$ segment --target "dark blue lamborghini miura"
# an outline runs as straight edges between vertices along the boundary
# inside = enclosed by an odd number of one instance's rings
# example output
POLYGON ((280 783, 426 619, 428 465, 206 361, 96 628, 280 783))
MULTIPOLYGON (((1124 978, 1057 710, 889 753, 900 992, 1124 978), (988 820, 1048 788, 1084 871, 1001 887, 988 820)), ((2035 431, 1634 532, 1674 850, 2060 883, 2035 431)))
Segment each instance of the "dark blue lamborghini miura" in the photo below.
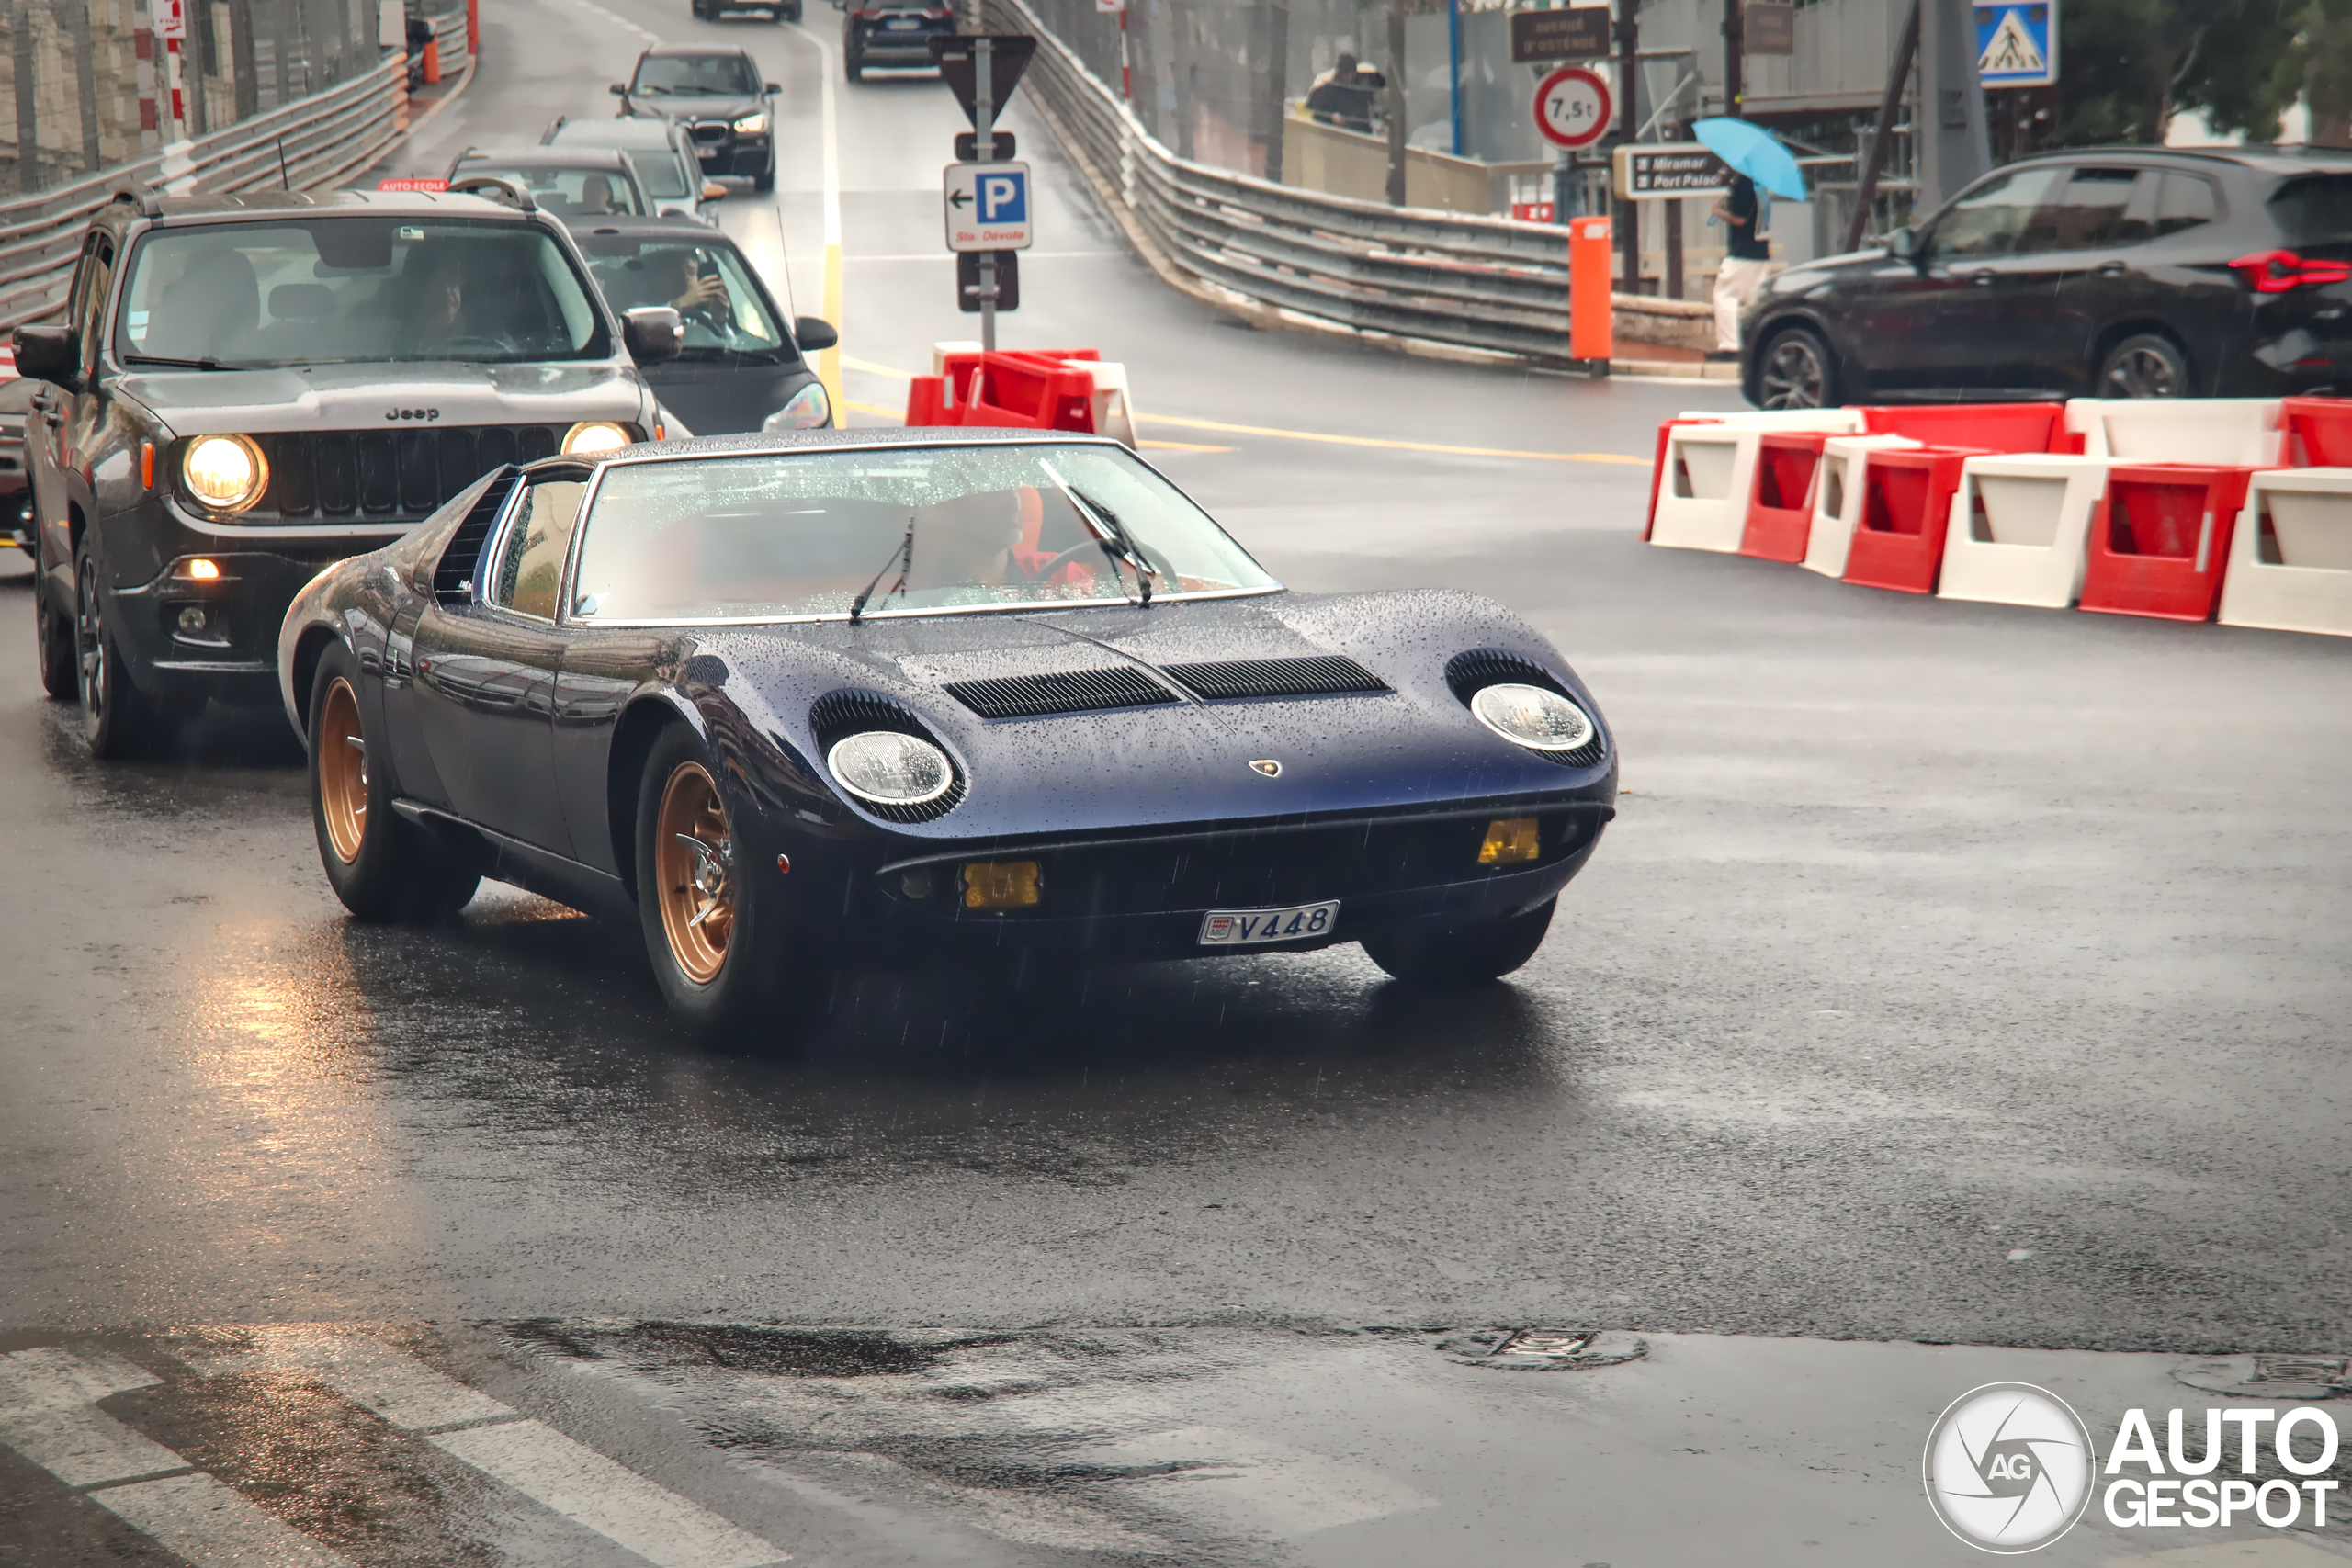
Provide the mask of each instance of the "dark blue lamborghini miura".
POLYGON ((322 865, 344 904, 363 919, 431 919, 455 910, 489 874, 589 911, 639 921, 665 996, 683 1019, 710 1028, 763 1020, 771 980, 833 959, 900 961, 1043 945, 1063 960, 1186 957, 1359 942, 1385 970, 1413 982, 1484 982, 1524 964, 1612 813, 1617 759, 1597 706, 1559 655, 1516 616, 1482 598, 1442 591, 1318 596, 1286 592, 1184 494, 1118 443, 1041 433, 835 431, 684 443, 500 468, 394 545, 331 568, 297 597, 278 656, 287 710, 306 737, 322 865))

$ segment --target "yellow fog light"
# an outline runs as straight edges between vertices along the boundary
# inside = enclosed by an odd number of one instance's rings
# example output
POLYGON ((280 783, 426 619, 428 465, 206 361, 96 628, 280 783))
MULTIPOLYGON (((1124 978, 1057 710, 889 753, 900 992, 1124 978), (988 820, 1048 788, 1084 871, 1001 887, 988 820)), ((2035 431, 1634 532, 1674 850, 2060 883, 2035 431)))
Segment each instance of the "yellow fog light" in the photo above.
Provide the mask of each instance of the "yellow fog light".
POLYGON ((1540 852, 1538 823, 1532 817, 1494 820, 1490 823, 1478 852, 1478 863, 1485 865, 1505 864, 1536 860, 1540 852))
POLYGON ((572 425, 561 442, 562 454, 577 456, 593 456, 616 450, 631 444, 631 436, 622 425, 605 422, 585 422, 572 425))
POLYGON ((268 486, 268 463, 255 443, 244 435, 210 435, 198 438, 187 446, 182 460, 183 478, 190 494, 209 508, 227 512, 243 512, 259 501, 268 486))
POLYGON ((181 573, 187 579, 198 581, 215 581, 220 579, 221 571, 218 563, 210 559, 198 558, 186 560, 182 563, 181 573))
POLYGON ((1034 906, 1040 902, 1040 866, 1035 860, 1001 863, 973 862, 963 864, 964 905, 969 908, 998 908, 1034 906))

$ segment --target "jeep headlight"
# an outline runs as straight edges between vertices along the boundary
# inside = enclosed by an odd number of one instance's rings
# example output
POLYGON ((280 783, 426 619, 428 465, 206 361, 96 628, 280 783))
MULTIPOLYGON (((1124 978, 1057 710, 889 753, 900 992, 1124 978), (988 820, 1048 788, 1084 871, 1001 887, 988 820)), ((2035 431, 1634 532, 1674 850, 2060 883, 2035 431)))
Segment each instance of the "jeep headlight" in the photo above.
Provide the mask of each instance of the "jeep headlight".
POLYGON ((1520 746, 1544 751, 1571 751, 1589 742, 1597 732, 1591 719, 1572 700, 1544 688, 1517 683, 1500 683, 1485 687, 1475 694, 1469 705, 1474 716, 1494 732, 1520 746))
POLYGON ((871 731, 849 736, 830 748, 827 767, 845 789, 861 799, 881 805, 913 806, 928 803, 946 794, 954 783, 953 766, 942 750, 919 737, 894 731, 871 731))
POLYGON ((588 457, 616 450, 632 443, 630 432, 619 424, 605 422, 583 422, 573 425, 563 437, 560 449, 564 455, 588 457))
POLYGON ((752 135, 763 133, 769 129, 769 116, 764 113, 756 113, 732 120, 732 130, 740 135, 752 135))
POLYGON ((190 495, 209 509, 232 513, 245 512, 259 501, 268 487, 268 465, 257 444, 243 434, 200 436, 190 443, 182 457, 182 478, 190 495))
POLYGON ((767 417, 763 423, 763 433, 773 434, 793 430, 826 428, 831 424, 831 413, 828 397, 821 384, 812 383, 797 392, 781 408, 767 417))

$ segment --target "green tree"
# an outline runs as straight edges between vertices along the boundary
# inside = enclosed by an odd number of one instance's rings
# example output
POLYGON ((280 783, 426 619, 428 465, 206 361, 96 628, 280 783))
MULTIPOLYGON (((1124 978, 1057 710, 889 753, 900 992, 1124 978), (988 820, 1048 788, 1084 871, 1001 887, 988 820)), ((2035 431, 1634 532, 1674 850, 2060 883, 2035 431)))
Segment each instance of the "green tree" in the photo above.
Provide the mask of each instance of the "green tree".
POLYGON ((2181 109, 2199 109, 2217 130, 2241 132, 2253 141, 2275 141, 2279 116, 2304 87, 2306 26, 2314 8, 2340 10, 2352 17, 2352 0, 2059 0, 2062 28, 2056 141, 2060 145, 2160 142, 2173 116, 2181 109))
POLYGON ((2352 146, 2352 0, 2314 0, 2305 16, 2303 38, 2303 85, 2311 118, 2310 140, 2316 145, 2352 146))

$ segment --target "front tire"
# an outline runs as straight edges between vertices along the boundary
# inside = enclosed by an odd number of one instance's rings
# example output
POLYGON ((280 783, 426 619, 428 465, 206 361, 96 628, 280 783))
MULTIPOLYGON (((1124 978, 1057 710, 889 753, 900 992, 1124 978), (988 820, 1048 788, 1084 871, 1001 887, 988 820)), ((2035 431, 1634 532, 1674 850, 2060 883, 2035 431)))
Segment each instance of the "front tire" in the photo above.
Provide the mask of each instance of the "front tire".
POLYGON ((35 580, 37 660, 41 684, 49 698, 62 700, 76 698, 79 689, 74 624, 72 617, 60 613, 51 605, 44 570, 35 580))
POLYGON ((853 83, 862 83, 864 67, 861 58, 854 54, 844 54, 844 70, 847 80, 853 83))
POLYGON ((1464 987, 1491 982, 1524 965, 1541 945, 1556 908, 1556 897, 1521 914, 1452 926, 1367 936, 1361 941, 1364 951, 1381 969, 1403 982, 1433 986, 1464 987))
POLYGON ((130 679, 117 639, 106 622, 97 569, 86 537, 75 556, 75 578, 78 611, 74 628, 76 693, 81 703, 83 737, 91 754, 98 759, 117 760, 138 755, 151 740, 156 726, 153 705, 130 679))
POLYGON ((463 866, 428 830, 401 818, 392 808, 388 768, 370 764, 369 741, 361 715, 356 661, 347 648, 337 642, 321 658, 308 706, 309 776, 315 834, 322 867, 338 898, 354 916, 365 921, 427 923, 448 918, 469 900, 479 886, 480 875, 463 866))
POLYGON ((659 986, 673 1015, 697 1035, 721 1037, 744 1032, 761 1014, 767 992, 762 970, 761 878, 746 856, 739 855, 717 767, 698 738, 680 724, 666 729, 651 747, 640 776, 635 837, 636 892, 643 937, 659 986))
POLYGON ((2167 336, 2153 333, 2133 334, 2115 345, 2100 365, 2093 395, 2101 398, 2156 399, 2186 396, 2191 373, 2184 352, 2167 336))
POLYGON ((1798 410, 1836 406, 1838 400, 1835 362, 1825 341, 1808 327, 1793 326, 1779 330, 1761 348, 1757 357, 1758 405, 1765 410, 1798 410))

